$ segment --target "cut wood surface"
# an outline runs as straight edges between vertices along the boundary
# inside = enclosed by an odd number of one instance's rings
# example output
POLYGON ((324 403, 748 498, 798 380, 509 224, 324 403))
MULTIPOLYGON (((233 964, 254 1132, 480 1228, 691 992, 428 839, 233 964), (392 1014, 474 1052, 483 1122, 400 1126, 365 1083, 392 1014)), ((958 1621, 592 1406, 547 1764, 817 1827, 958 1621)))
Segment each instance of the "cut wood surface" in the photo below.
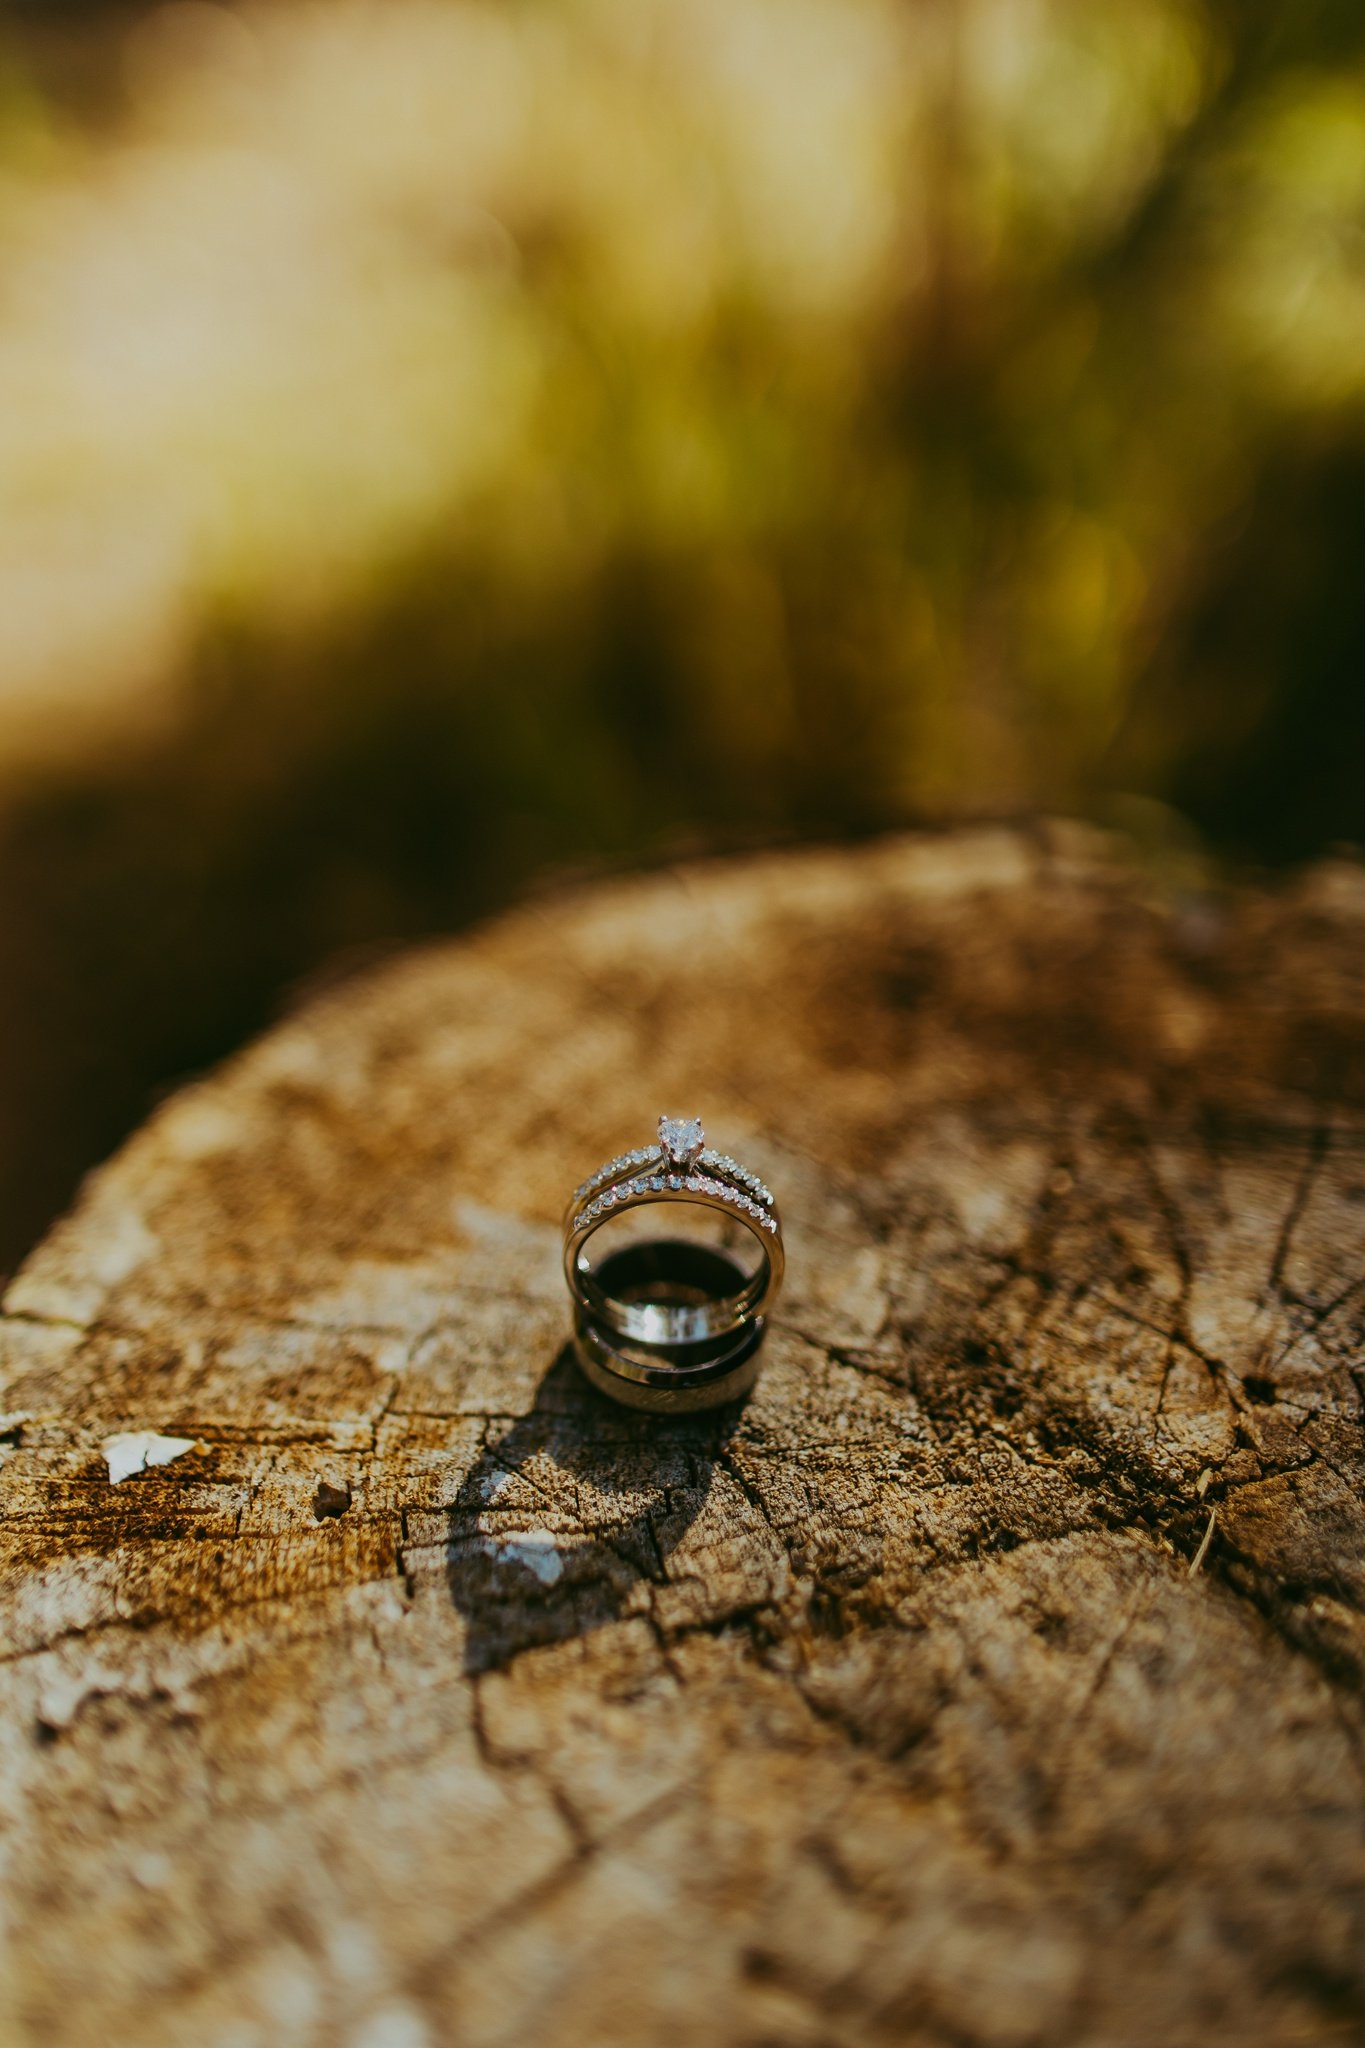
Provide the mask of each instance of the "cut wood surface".
POLYGON ((1365 2039, 1365 1533, 1361 1350, 1365 1297, 1365 879, 1327 865, 1275 891, 1167 900, 1081 833, 972 834, 691 868, 540 905, 336 989, 155 1114, 12 1281, 3 1318, 2 2038, 21 2043, 213 2048, 559 2048, 1296 2044, 1365 2039), (755 1164, 783 1200, 791 1265, 758 1390, 740 1411, 677 1420, 631 1415, 588 1391, 568 1358, 557 1222, 566 1193, 606 1156, 648 1140, 661 1110, 703 1114, 711 1141, 755 1164))

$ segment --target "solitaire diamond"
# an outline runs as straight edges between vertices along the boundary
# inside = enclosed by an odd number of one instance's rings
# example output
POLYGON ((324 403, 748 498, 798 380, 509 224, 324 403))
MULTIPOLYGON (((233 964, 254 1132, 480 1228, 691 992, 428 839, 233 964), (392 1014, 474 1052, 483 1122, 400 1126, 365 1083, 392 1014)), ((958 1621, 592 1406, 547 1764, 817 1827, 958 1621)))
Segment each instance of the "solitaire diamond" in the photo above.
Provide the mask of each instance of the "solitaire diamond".
POLYGON ((659 1141, 669 1163, 673 1168, 690 1169, 700 1157, 705 1145, 705 1138, 701 1122, 698 1118, 683 1119, 661 1116, 658 1125, 659 1141))

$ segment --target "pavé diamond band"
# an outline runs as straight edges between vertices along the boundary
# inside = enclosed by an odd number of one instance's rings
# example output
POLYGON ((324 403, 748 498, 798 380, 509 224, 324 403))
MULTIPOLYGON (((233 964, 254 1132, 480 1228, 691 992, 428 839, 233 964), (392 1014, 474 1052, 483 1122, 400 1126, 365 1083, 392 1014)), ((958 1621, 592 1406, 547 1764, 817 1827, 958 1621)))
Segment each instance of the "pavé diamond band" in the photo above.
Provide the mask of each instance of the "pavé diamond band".
POLYGON ((784 1255, 781 1224, 774 1196, 760 1178, 729 1155, 707 1147, 700 1120, 661 1117, 657 1144, 618 1156, 597 1170, 574 1193, 564 1218, 564 1270, 575 1304, 575 1343, 580 1365, 594 1383, 635 1406, 697 1407, 732 1398, 753 1382, 767 1314, 783 1281, 784 1255), (595 1260, 591 1242, 599 1230, 624 1213, 660 1204, 683 1204, 711 1211, 748 1234, 749 1256, 671 1238, 636 1243, 595 1260))

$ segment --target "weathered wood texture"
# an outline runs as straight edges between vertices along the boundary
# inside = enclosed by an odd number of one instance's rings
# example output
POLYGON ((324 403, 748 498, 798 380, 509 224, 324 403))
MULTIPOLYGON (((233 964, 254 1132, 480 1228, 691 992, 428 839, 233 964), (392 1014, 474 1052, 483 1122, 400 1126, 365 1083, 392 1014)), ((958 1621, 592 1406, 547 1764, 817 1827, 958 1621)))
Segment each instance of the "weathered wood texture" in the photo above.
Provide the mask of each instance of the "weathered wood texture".
POLYGON ((1365 2039, 1365 1553, 1360 1356, 1365 1300, 1365 880, 1327 867, 1277 895, 1163 905, 1076 835, 985 835, 744 863, 607 888, 406 959, 332 994, 156 1115, 39 1250, 8 1292, 1 1759, 8 2037, 47 2044, 563 2048, 1271 2044, 1365 2039), (792 1271, 760 1389, 742 1413, 666 1423, 615 1410, 581 1386, 568 1362, 555 1224, 563 1193, 602 1157, 647 1135, 659 1107, 693 1110, 781 1189, 792 1271), (172 1463, 111 1485, 106 1440, 143 1429, 194 1440, 172 1463))

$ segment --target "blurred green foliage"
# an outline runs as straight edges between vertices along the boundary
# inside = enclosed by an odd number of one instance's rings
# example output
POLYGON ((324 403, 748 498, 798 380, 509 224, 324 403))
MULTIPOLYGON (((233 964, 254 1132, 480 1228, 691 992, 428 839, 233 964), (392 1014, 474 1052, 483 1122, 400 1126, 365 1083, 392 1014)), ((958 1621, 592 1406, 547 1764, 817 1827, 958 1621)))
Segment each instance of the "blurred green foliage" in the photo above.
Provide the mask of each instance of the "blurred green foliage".
POLYGON ((13 9, 0 104, 0 222, 19 223, 21 254, 0 297, 0 373, 24 384, 27 426, 1 423, 0 536, 36 548, 33 506, 85 498, 69 588, 24 575, 26 680, 0 830, 0 1057, 10 1181, 0 1189, 0 1259, 25 1238, 162 1083, 228 1050, 321 962, 464 921, 545 877, 694 850, 1053 808, 1106 816, 1133 794, 1168 806, 1221 859, 1281 863, 1365 834, 1360 557, 1365 541, 1365 14, 1349 0, 1120 0, 726 0, 526 0, 499 11, 396 1, 385 9, 13 9), (34 393, 70 337, 32 277, 96 274, 115 248, 119 289, 83 299, 80 432, 44 382, 62 437, 35 426, 34 393), (161 199, 176 178, 201 193, 204 227, 166 225, 161 199), (140 611, 122 553, 138 517, 175 545, 136 553, 140 611), (223 323, 257 293, 262 307, 236 353, 223 323))

